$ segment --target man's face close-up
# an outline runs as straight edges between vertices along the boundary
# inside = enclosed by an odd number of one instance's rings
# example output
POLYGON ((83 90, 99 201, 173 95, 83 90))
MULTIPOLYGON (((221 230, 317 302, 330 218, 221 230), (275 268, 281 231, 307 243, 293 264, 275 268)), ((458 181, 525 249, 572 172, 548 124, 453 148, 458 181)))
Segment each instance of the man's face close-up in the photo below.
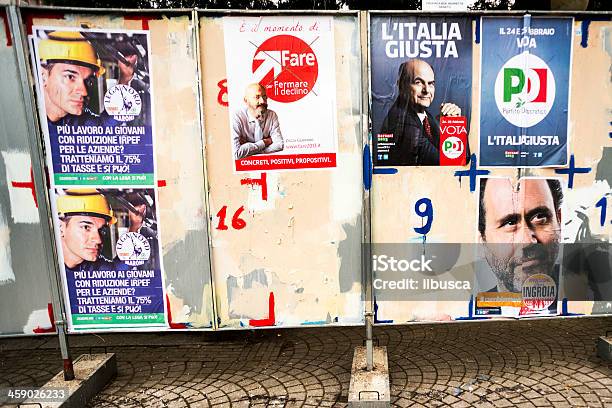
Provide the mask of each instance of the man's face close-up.
POLYGON ((409 85, 409 103, 415 111, 423 113, 431 104, 433 102, 435 90, 435 82, 434 73, 431 67, 426 62, 417 60, 407 66, 407 69, 412 70, 412 81, 409 85))
POLYGON ((93 74, 93 69, 79 65, 64 63, 55 63, 49 71, 45 69, 42 70, 43 82, 47 115, 50 119, 55 121, 60 119, 68 114, 77 115, 81 115, 85 104, 87 95, 86 80, 90 78, 93 74))
POLYGON ((557 257, 560 237, 560 213, 555 210, 553 198, 548 183, 542 179, 530 179, 521 181, 517 192, 509 179, 487 179, 483 201, 485 212, 485 230, 482 239, 485 245, 485 256, 498 280, 498 290, 516 292, 521 290, 524 280, 534 274, 551 274, 557 257))
POLYGON ((61 232, 63 253, 65 262, 69 267, 73 267, 86 260, 92 262, 96 261, 100 253, 103 243, 102 239, 103 233, 103 229, 107 226, 107 222, 104 218, 92 216, 75 215, 70 217, 65 221, 61 221, 60 228, 61 232))
POLYGON ((267 95, 265 90, 263 87, 251 86, 247 88, 244 99, 246 103, 250 110, 254 113, 256 117, 263 114, 267 111, 267 95))

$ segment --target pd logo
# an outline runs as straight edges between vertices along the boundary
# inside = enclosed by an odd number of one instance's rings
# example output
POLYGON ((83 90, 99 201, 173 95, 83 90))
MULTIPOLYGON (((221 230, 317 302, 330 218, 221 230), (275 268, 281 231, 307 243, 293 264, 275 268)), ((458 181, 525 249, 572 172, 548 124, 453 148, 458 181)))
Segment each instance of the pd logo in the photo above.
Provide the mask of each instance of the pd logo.
POLYGON ((311 92, 316 82, 318 75, 318 63, 316 55, 308 44, 298 37, 287 35, 278 35, 268 39, 259 46, 253 58, 252 71, 257 81, 265 87, 269 98, 275 101, 288 103, 300 100, 311 92))
POLYGON ((507 121, 518 127, 531 127, 542 121, 548 114, 552 108, 555 98, 555 80, 552 72, 544 60, 533 54, 525 52, 509 59, 502 67, 497 76, 495 84, 495 98, 498 109, 507 121))
POLYGON ((460 117, 441 117, 440 124, 440 165, 464 165, 466 161, 467 129, 467 118, 462 116, 460 117))

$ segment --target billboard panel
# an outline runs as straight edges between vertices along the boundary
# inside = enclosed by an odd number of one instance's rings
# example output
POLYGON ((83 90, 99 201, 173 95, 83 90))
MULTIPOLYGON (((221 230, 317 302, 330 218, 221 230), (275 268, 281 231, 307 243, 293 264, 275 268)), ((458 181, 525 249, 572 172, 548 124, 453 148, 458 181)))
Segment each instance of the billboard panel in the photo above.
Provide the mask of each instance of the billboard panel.
MULTIPOLYGON (((456 158, 456 149, 445 150, 441 135, 440 118, 447 116, 463 116, 469 127, 471 112, 472 65, 472 19, 467 17, 376 16, 372 16, 370 26, 373 161, 375 166, 437 166, 445 163, 445 158, 456 158)), ((462 165, 469 156, 469 146, 465 144, 459 154, 462 165)))
POLYGON ((48 152, 47 165, 50 170, 51 198, 63 286, 67 301, 69 330, 162 327, 166 327, 164 292, 157 209, 150 58, 150 39, 147 31, 127 30, 77 29, 33 26, 32 31, 32 58, 36 64, 38 100, 45 145, 48 152))
POLYGON ((568 127, 573 18, 527 17, 482 18, 482 46, 480 148, 481 166, 530 167, 562 166, 568 163, 568 127))

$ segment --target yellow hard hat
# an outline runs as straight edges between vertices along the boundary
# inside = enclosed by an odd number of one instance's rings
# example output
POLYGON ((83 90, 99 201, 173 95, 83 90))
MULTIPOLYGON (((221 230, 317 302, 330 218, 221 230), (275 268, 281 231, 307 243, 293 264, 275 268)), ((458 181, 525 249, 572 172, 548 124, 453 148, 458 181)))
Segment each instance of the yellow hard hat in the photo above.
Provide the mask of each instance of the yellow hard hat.
POLYGON ((38 52, 42 63, 49 63, 55 61, 74 61, 90 67, 95 70, 97 77, 103 76, 105 70, 93 46, 78 31, 56 31, 48 34, 48 38, 39 41, 38 52))
POLYGON ((104 195, 100 193, 95 189, 82 188, 84 189, 71 189, 67 190, 65 195, 60 195, 57 200, 57 208, 60 216, 69 215, 99 215, 108 220, 109 224, 114 224, 118 220, 113 216, 113 211, 110 207, 104 195))

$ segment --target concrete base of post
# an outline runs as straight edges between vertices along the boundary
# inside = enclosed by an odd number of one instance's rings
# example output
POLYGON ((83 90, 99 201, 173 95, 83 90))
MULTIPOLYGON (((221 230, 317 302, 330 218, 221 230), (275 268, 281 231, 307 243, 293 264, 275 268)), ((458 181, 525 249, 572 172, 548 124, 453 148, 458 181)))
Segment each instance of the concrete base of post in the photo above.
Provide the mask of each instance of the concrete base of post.
POLYGON ((386 347, 373 347, 373 371, 367 371, 366 362, 366 347, 356 347, 354 353, 348 397, 348 406, 354 408, 383 408, 390 407, 390 394, 389 375, 387 353, 386 347))
POLYGON ((604 336, 600 336, 598 340, 597 349, 597 353, 599 357, 603 359, 608 361, 612 361, 612 337, 604 336))
POLYGON ((44 385, 40 390, 49 389, 67 389, 67 399, 62 402, 39 402, 35 400, 26 400, 21 405, 41 406, 45 408, 72 408, 83 407, 117 375, 117 366, 115 354, 109 353, 107 354, 84 354, 80 356, 73 362, 75 379, 71 381, 65 381, 63 372, 59 373, 44 385))

